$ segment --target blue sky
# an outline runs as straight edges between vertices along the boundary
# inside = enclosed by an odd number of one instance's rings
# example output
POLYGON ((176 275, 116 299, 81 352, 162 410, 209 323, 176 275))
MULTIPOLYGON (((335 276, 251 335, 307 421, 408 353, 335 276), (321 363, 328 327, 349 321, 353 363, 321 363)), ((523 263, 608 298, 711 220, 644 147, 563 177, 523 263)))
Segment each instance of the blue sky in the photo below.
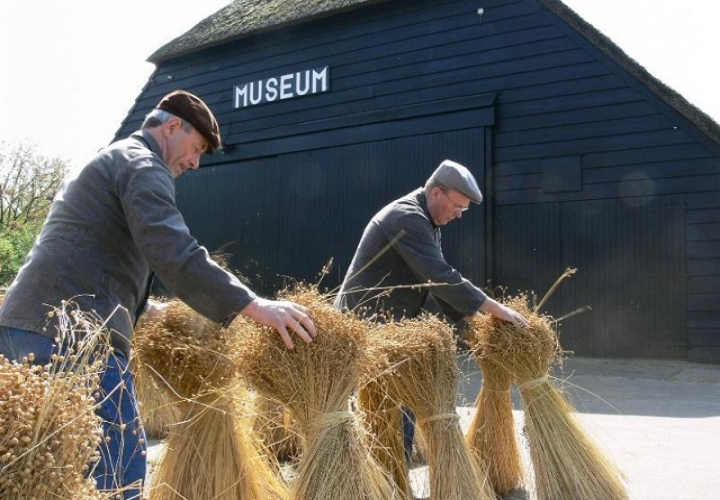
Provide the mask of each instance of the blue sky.
MULTIPOLYGON (((146 59, 153 52, 229 2, 225 0, 206 0, 191 2, 172 0, 75 0, 62 2, 53 0, 2 1, 0 14, 0 139, 12 141, 28 140, 35 143, 43 154, 67 159, 72 163, 83 163, 111 140, 154 68, 146 59)), ((717 61, 717 51, 720 46, 719 3, 702 0, 667 1, 661 0, 565 0, 566 4, 606 35, 654 75, 720 122, 720 65, 717 61)))

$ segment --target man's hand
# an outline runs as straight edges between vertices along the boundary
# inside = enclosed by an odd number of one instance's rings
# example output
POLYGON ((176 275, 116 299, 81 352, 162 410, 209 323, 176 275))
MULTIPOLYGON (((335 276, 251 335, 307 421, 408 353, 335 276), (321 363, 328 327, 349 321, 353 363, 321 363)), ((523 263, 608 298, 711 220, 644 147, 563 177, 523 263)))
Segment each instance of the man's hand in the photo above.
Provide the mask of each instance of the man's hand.
POLYGON ((511 323, 517 327, 525 327, 529 326, 529 321, 521 314, 513 309, 498 302, 488 297, 479 310, 493 315, 500 319, 511 323))
POLYGON ((241 311, 241 314, 263 325, 275 328, 288 348, 292 349, 294 345, 290 337, 289 329, 293 331, 306 343, 312 342, 317 334, 315 326, 309 315, 306 307, 289 301, 275 301, 256 297, 247 307, 241 311))
POLYGON ((503 313, 496 315, 501 319, 511 322, 514 326, 519 327, 525 327, 529 326, 529 322, 523 315, 511 308, 503 305, 502 308, 503 313))
POLYGON ((159 322, 162 318, 164 314, 165 309, 169 306, 169 302, 162 302, 156 301, 152 299, 148 299, 145 308, 143 312, 138 320, 138 325, 144 321, 148 321, 159 322))

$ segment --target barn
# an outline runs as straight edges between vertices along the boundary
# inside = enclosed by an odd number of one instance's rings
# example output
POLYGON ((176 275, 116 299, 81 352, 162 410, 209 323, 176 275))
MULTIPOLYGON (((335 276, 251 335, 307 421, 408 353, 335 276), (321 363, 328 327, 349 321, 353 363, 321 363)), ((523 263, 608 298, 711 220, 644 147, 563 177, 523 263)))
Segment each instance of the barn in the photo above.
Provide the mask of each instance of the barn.
POLYGON ((480 182, 486 201, 443 230, 443 246, 448 260, 468 278, 495 294, 528 291, 542 296, 566 268, 577 268, 576 276, 562 284, 547 304, 547 312, 561 320, 562 346, 580 356, 676 359, 720 363, 720 126, 646 70, 559 0, 236 0, 159 49, 148 58, 157 67, 118 131, 117 138, 129 135, 164 93, 183 87, 208 102, 219 120, 225 146, 222 152, 204 158, 201 169, 177 179, 178 203, 192 231, 207 248, 231 253, 233 266, 259 291, 271 295, 290 280, 318 283, 330 292, 339 285, 368 219, 383 205, 419 186, 445 157, 467 164, 480 182), (332 259, 330 273, 321 272, 332 259))

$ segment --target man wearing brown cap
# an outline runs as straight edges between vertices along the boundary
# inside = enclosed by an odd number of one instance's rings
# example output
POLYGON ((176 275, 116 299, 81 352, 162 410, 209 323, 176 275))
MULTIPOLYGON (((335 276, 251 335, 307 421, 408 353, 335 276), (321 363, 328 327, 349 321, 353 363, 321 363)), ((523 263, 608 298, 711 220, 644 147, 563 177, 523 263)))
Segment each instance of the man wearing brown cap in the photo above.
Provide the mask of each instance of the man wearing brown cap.
MULTIPOLYGON (((457 322, 480 312, 489 313, 518 326, 527 326, 527 319, 516 311, 495 301, 465 278, 445 260, 441 246, 440 227, 461 217, 472 203, 481 204, 483 197, 475 178, 465 166, 450 160, 444 160, 427 180, 424 186, 388 204, 375 215, 365 229, 335 301, 337 307, 355 311, 363 316, 382 320, 388 316, 394 320, 416 317, 422 312, 428 297, 432 297, 450 322, 457 322)), ((413 436, 412 414, 407 410, 403 413, 406 459, 411 455, 413 436)))
POLYGON ((176 205, 173 179, 199 166, 201 154, 211 153, 222 145, 216 118, 201 99, 185 91, 175 91, 165 96, 147 116, 140 130, 100 151, 88 165, 68 176, 57 194, 43 229, 0 307, 0 354, 17 361, 33 352, 36 364, 46 364, 58 349, 54 339, 58 331, 57 318, 47 314, 67 300, 105 320, 116 355, 111 356, 101 381, 102 403, 97 411, 104 421, 105 442, 100 448, 101 458, 94 473, 100 489, 119 489, 138 483, 124 491, 124 498, 140 498, 146 471, 144 435, 140 423, 128 362, 134 326, 146 306, 154 274, 159 277, 166 288, 201 314, 221 324, 228 326, 239 313, 277 330, 288 347, 292 348, 291 331, 308 343, 317 333, 305 307, 290 302, 269 300, 256 296, 250 289, 211 260, 207 252, 190 233, 176 205))

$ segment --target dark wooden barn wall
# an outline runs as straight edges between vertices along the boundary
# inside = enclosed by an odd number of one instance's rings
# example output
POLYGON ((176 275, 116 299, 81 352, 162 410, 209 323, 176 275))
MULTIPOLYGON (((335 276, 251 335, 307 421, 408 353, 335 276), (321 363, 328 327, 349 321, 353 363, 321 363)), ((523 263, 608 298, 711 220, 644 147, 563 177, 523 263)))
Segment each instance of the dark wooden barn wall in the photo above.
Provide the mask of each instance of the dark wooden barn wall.
MULTIPOLYGON (((163 83, 172 74, 173 83, 147 92, 141 97, 150 103, 180 81, 202 95, 217 113, 230 153, 209 159, 201 172, 178 181, 179 201, 192 229, 209 248, 218 248, 249 223, 235 208, 244 196, 245 184, 257 191, 257 181, 246 182, 245 164, 251 162, 272 173, 274 181, 265 178, 266 195, 276 200, 274 209, 256 217, 254 231, 260 231, 264 246, 231 246, 228 251, 244 255, 236 260, 244 275, 257 277, 255 285, 268 292, 282 286, 283 276, 312 281, 328 259, 334 258, 334 272, 322 282, 331 288, 338 285, 368 219, 387 202, 419 186, 443 158, 452 158, 468 165, 484 185, 486 127, 494 122, 493 96, 467 82, 459 93, 457 79, 445 74, 445 66, 461 64, 460 58, 442 60, 453 51, 442 46, 470 42, 477 27, 475 15, 459 2, 441 2, 431 5, 409 2, 394 2, 352 15, 289 29, 279 35, 253 38, 242 43, 162 66, 153 79, 163 83), (330 67, 332 92, 232 111, 232 85, 326 64, 330 67), (214 183, 232 185, 232 198, 218 206, 218 223, 198 219, 208 212, 204 200, 211 197, 214 183), (201 184, 209 190, 205 197, 198 188, 201 184), (436 7, 443 7, 443 16, 437 17, 436 7), (233 206, 226 215, 221 206, 233 206)), ((445 230, 446 252, 471 279, 485 282, 484 207, 469 212, 462 226, 445 230)))
MULTIPOLYGON (((271 294, 294 280, 319 283, 321 270, 332 259, 332 272, 321 280, 322 288, 331 291, 340 283, 365 226, 375 212, 386 203, 420 186, 431 170, 418 175, 417 166, 426 162, 427 157, 442 157, 449 152, 462 152, 467 161, 480 164, 484 155, 483 132, 483 128, 428 134, 287 154, 245 162, 240 166, 223 165, 201 169, 192 176, 178 178, 178 200, 191 230, 209 249, 223 249, 234 256, 233 265, 258 291, 271 294)), ((450 228, 444 234, 449 259, 462 263, 468 276, 480 282, 484 281, 485 251, 478 234, 484 234, 484 214, 482 208, 466 213, 463 227, 450 228)), ((483 172, 475 172, 479 179, 483 179, 483 172)))
POLYGON ((507 205, 497 208, 497 226, 507 227, 496 236, 496 244, 503 257, 498 262, 497 275, 509 277, 502 282, 511 290, 534 290, 538 303, 567 266, 577 268, 577 275, 566 280, 550 297, 545 308, 558 319, 588 305, 592 309, 573 316, 561 322, 562 344, 564 348, 584 355, 625 357, 632 352, 658 358, 680 358, 686 355, 684 210, 670 196, 644 200, 648 205, 632 206, 618 200, 576 201, 507 205))
MULTIPOLYGON (((569 319, 563 326, 565 344, 583 354, 619 356, 684 357, 699 361, 720 361, 720 280, 720 254, 716 195, 720 186, 720 164, 717 147, 647 89, 559 19, 527 1, 510 15, 518 21, 531 15, 536 22, 553 29, 558 44, 568 47, 552 59, 512 73, 500 84, 494 140, 494 196, 498 206, 543 212, 556 205, 559 223, 567 220, 561 214, 573 214, 575 225, 560 224, 545 245, 560 253, 534 265, 548 264, 553 271, 537 271, 530 286, 542 294, 565 267, 579 267, 579 275, 561 287, 571 291, 548 305, 553 314, 561 315, 573 309, 564 297, 594 305, 593 311, 569 319), (579 182, 553 188, 547 185, 548 178, 556 174, 552 164, 574 158, 579 166, 579 182), (567 253, 566 243, 581 236, 578 231, 595 234, 579 252, 567 253), (626 220, 654 221, 651 226, 621 227, 612 218, 619 212, 626 220), (606 261, 623 249, 622 268, 609 274, 606 261), (598 205, 608 211, 606 219, 595 215, 598 205), (604 241, 600 234, 614 235, 604 241)), ((495 277, 501 282, 517 278, 497 270, 495 277)), ((501 235, 495 244, 503 245, 501 235)))
MULTIPOLYGON (((300 162, 303 151, 319 162, 346 158, 338 151, 319 152, 321 148, 357 147, 381 140, 388 127, 402 124, 403 109, 412 120, 431 108, 443 118, 443 99, 454 114, 469 101, 496 98, 487 202, 495 238, 488 250, 493 257, 486 270, 492 285, 514 284, 542 292, 566 266, 579 267, 579 276, 566 284, 578 301, 597 305, 594 311, 565 322, 564 337, 576 344, 578 353, 620 356, 652 355, 682 357, 683 338, 690 360, 720 361, 720 175, 720 150, 681 116, 561 20, 534 0, 442 1, 399 1, 382 3, 299 26, 283 28, 161 64, 118 135, 129 133, 163 93, 178 87, 190 88, 205 98, 217 114, 230 152, 208 160, 230 199, 239 195, 229 187, 237 169, 259 162, 279 170, 286 157, 300 162), (331 92, 238 110, 232 109, 232 85, 326 64, 331 68, 331 92), (525 251, 532 229, 524 227, 527 212, 552 219, 540 241, 548 250, 543 261, 525 251), (612 315, 618 303, 612 302, 598 315, 597 304, 624 289, 623 300, 640 304, 631 315, 615 320, 616 333, 608 333, 608 320, 595 327, 598 317, 612 315), (670 235, 680 248, 640 265, 641 252, 670 235), (625 268, 609 276, 601 255, 612 255, 620 244, 637 258, 620 261, 625 268), (612 238, 591 237, 587 246, 568 251, 575 236, 567 232, 595 226, 612 238), (599 207, 638 224, 613 229, 609 220, 596 215, 599 207), (660 214, 666 214, 671 228, 657 236, 637 221, 652 221, 652 227, 662 227, 660 214), (656 332, 655 319, 667 314, 673 331, 656 332), (515 267, 504 260, 509 253, 531 260, 515 267), (648 241, 626 241, 630 236, 640 234, 648 241), (627 288, 626 275, 633 276, 633 288, 627 288), (390 109, 398 113, 395 118, 382 115, 390 109), (638 333, 638 341, 625 339, 638 333)), ((296 252, 291 264, 268 272, 293 274, 315 272, 335 248, 317 248, 312 257, 296 252)), ((408 172, 406 185, 418 185, 438 158, 428 154, 412 160, 418 170, 408 172)), ((353 221, 354 236, 343 233, 343 239, 357 240, 366 218, 393 195, 373 199, 353 221)), ((197 195, 195 185, 214 171, 203 170, 180 184, 183 204, 197 195)), ((263 227, 264 253, 273 254, 277 236, 267 240, 267 223, 263 227)), ((487 125, 482 118, 467 118, 453 127, 487 125)), ((316 210, 340 211, 328 197, 316 210)), ((271 185, 256 180, 255 188, 272 196, 271 185)), ((567 313, 565 301, 560 308, 552 313, 567 313)), ((342 164, 314 168, 343 169, 342 164)), ((456 266, 465 272, 463 259, 456 266)))

